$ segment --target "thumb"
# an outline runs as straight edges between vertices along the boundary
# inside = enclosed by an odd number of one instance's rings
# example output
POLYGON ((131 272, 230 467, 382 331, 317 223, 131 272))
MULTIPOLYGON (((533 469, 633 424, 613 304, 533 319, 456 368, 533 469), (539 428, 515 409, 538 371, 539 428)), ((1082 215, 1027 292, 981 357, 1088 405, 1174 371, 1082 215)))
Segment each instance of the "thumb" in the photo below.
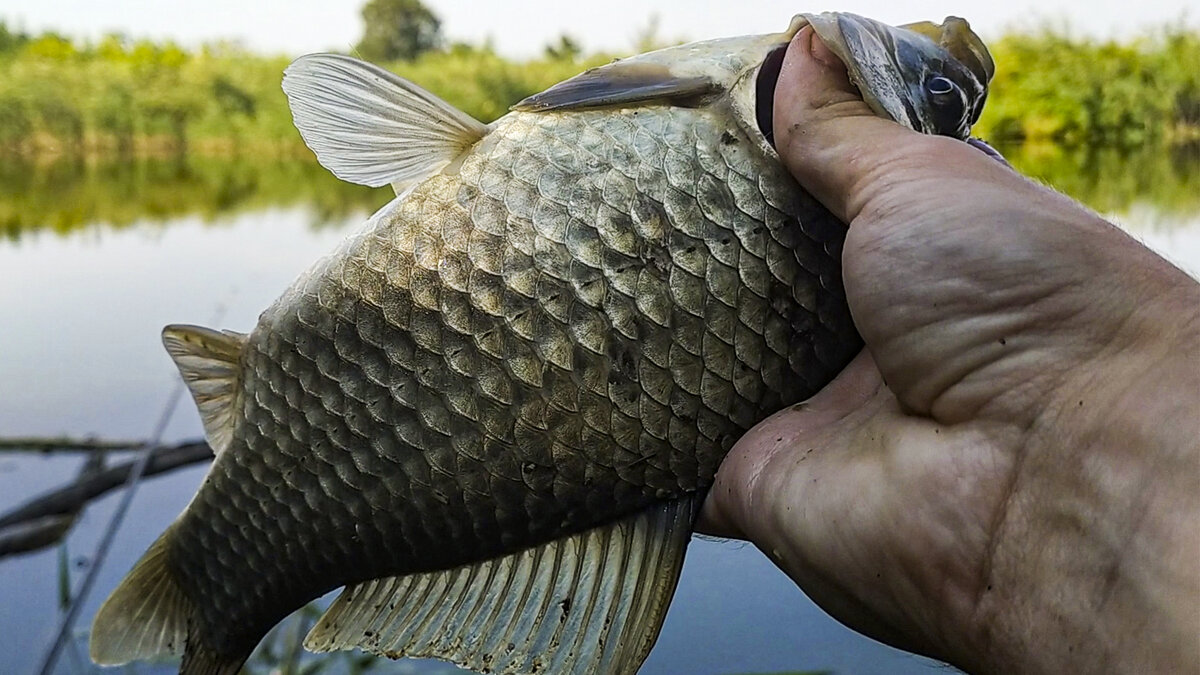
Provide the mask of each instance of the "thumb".
POLYGON ((876 115, 864 101, 856 87, 850 82, 845 65, 821 40, 811 27, 804 27, 787 48, 776 86, 773 104, 773 130, 776 148, 782 160, 799 183, 844 222, 851 223, 878 194, 911 169, 914 159, 937 157, 953 146, 968 146, 950 139, 923 135, 876 115))
POLYGON ((784 409, 755 426, 736 443, 723 461, 700 514, 696 530, 710 535, 768 542, 779 531, 766 515, 770 508, 767 504, 774 492, 768 484, 775 478, 790 473, 781 467, 786 463, 804 461, 806 449, 829 439, 841 439, 838 429, 859 423, 858 417, 866 415, 871 402, 885 385, 868 350, 863 350, 837 377, 811 399, 784 409))

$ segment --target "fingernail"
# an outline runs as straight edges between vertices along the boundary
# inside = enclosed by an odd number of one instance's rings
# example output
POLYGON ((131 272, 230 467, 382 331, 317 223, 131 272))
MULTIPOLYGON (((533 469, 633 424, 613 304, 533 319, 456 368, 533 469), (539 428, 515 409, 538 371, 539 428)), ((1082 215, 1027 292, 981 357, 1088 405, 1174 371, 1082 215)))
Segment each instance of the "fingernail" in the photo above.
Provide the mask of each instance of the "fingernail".
POLYGON ((1011 164, 998 151, 981 139, 972 137, 967 140, 968 144, 994 159, 1011 168, 1011 164))
POLYGON ((812 34, 809 39, 809 51, 811 56, 817 61, 827 67, 833 67, 841 62, 836 56, 825 44, 813 29, 809 28, 812 34))

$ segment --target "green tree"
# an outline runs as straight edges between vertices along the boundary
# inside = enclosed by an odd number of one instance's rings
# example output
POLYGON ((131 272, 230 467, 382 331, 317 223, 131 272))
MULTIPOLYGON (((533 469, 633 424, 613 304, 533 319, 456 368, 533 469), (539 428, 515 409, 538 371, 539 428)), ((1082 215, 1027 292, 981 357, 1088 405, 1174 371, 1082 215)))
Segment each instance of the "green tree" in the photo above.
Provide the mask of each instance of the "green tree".
POLYGON ((551 44, 546 46, 544 52, 546 58, 551 60, 562 61, 576 61, 582 56, 583 50, 576 41, 566 34, 561 34, 556 44, 551 44))
POLYGON ((29 36, 20 30, 16 31, 11 30, 3 20, 0 20, 0 54, 15 51, 29 41, 29 36))
POLYGON ((371 0, 361 9, 365 26, 363 36, 356 48, 363 58, 375 61, 411 60, 424 52, 439 48, 442 43, 440 20, 418 0, 371 0))

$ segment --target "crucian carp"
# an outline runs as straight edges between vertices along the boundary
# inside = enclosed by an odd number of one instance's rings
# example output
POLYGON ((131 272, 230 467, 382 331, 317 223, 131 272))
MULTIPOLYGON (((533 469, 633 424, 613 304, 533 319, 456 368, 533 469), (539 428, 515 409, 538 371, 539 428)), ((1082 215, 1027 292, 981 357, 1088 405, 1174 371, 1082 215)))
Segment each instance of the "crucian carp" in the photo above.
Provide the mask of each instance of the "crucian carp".
POLYGON ((189 506, 155 542, 97 613, 91 634, 91 657, 103 665, 182 653, 181 673, 235 673, 272 625, 323 593, 345 587, 304 642, 313 651, 359 648, 393 657, 436 657, 488 673, 634 673, 652 648, 672 597, 699 504, 725 454, 741 434, 772 412, 813 395, 862 347, 844 298, 839 260, 846 227, 796 184, 772 147, 773 93, 785 47, 808 25, 838 55, 873 111, 914 130, 966 139, 982 108, 994 66, 986 49, 962 19, 894 27, 850 14, 801 14, 781 33, 704 41, 651 52, 595 68, 521 101, 495 123, 483 125, 432 94, 378 67, 340 55, 302 56, 287 69, 282 83, 300 133, 323 165, 345 181, 394 188, 398 195, 337 249, 296 280, 246 334, 175 324, 162 337, 198 407, 215 461, 189 506))

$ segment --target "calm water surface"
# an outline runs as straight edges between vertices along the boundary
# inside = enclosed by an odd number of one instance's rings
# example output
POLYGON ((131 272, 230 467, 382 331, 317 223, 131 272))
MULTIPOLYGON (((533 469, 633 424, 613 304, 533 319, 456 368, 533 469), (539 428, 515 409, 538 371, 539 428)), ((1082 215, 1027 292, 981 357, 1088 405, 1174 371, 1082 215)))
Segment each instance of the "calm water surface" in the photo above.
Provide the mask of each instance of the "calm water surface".
MULTIPOLYGON (((90 436, 121 439, 148 438, 178 378, 158 339, 163 324, 185 322, 248 331, 261 311, 300 273, 389 198, 386 193, 340 185, 312 165, 189 161, 42 167, 0 164, 0 436, 90 436)), ((937 673, 942 666, 891 649, 846 630, 822 612, 752 546, 698 539, 691 547, 680 585, 659 642, 642 672, 648 675, 676 673, 719 674, 826 669, 842 673, 937 673)), ((1096 160, 1085 159, 1018 160, 1018 165, 1087 201, 1195 276, 1200 269, 1200 209, 1195 159, 1096 160)), ((31 673, 51 641, 59 619, 58 548, 0 561, 0 672, 31 673)), ((101 601, 191 497, 206 469, 199 467, 143 482, 76 629, 83 632, 101 601)), ((81 462, 77 457, 0 453, 0 512, 72 478, 81 462)), ((88 508, 64 544, 73 580, 77 584, 119 497, 111 495, 88 508)), ((170 419, 163 441, 193 439, 202 434, 193 406, 187 399, 170 419)), ((447 672, 436 663, 385 663, 380 672, 447 672)), ((68 652, 60 662, 59 673, 90 672, 82 652, 68 652)), ((157 672, 165 669, 142 667, 130 672, 157 672)))

